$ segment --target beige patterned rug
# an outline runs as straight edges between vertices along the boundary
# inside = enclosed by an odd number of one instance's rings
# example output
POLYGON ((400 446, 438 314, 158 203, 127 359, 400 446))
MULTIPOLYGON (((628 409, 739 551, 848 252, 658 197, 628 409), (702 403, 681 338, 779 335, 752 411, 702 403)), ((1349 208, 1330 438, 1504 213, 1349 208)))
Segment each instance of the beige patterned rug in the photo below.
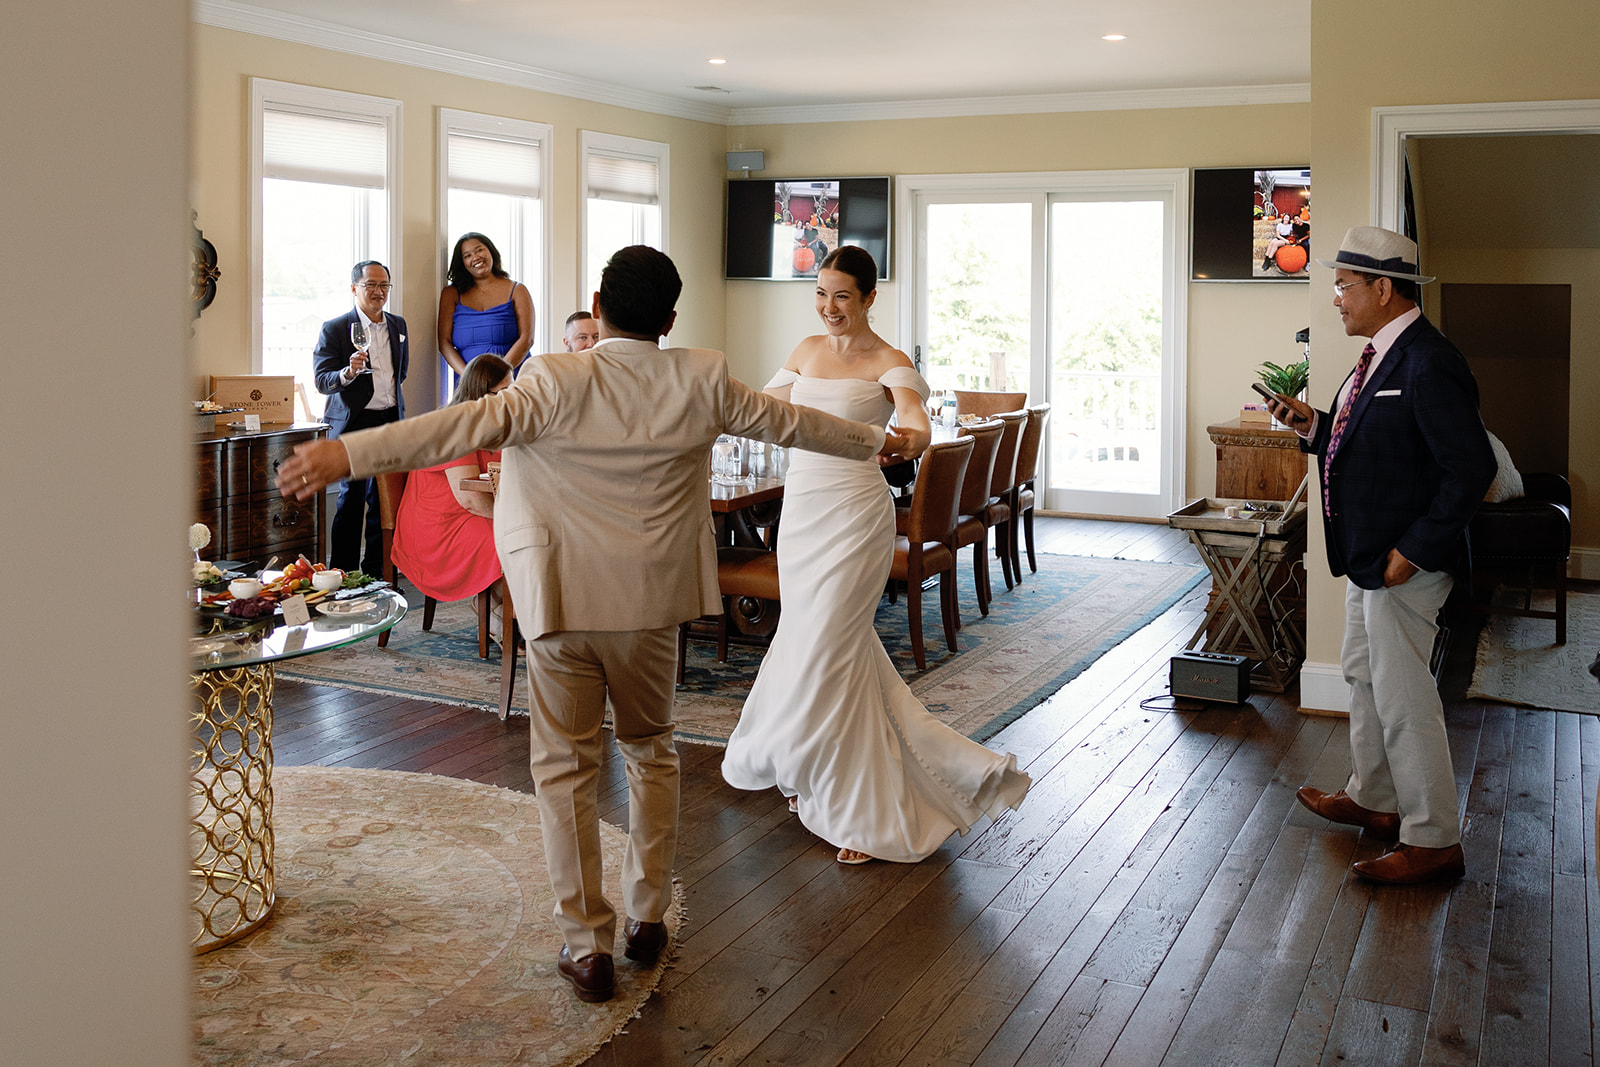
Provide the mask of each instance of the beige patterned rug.
MULTIPOLYGON (((945 648, 936 592, 924 597, 924 628, 928 668, 918 672, 911 653, 904 598, 897 605, 881 600, 876 619, 877 633, 914 692, 941 721, 977 740, 985 740, 1048 697, 1111 648, 1169 608, 1208 573, 1202 567, 1117 559, 1040 554, 1038 570, 1009 592, 1003 588, 998 565, 991 567, 994 593, 988 618, 978 617, 968 553, 963 553, 960 599, 963 623, 956 654, 945 648)), ((496 707, 500 667, 498 647, 487 662, 476 659, 476 621, 469 601, 440 605, 431 632, 421 632, 421 609, 411 611, 394 630, 387 650, 370 641, 284 663, 277 671, 282 678, 486 708, 496 707)), ((712 644, 693 640, 673 712, 681 740, 725 745, 761 662, 760 649, 734 647, 726 663, 717 663, 712 644)), ((527 713, 526 674, 519 670, 512 711, 527 713)))
MULTIPOLYGON (((193 995, 195 1063, 209 1065, 362 1064, 571 1066, 582 1062, 626 1024, 658 984, 666 959, 648 971, 618 959, 616 997, 607 1004, 580 1004, 554 966, 562 942, 551 917, 554 901, 545 867, 536 802, 531 795, 450 778, 399 772, 288 766, 274 771, 277 902, 268 924, 242 941, 195 958, 193 995)), ((619 873, 626 840, 621 830, 602 822, 607 897, 621 901, 619 873)), ((675 945, 682 913, 667 917, 675 945)))
MULTIPOLYGON (((1600 595, 1568 592, 1567 644, 1554 645, 1555 624, 1552 620, 1490 615, 1479 637, 1474 674, 1466 695, 1502 703, 1600 715, 1600 683, 1586 670, 1600 648, 1600 595)), ((1554 601, 1552 592, 1534 595, 1533 607, 1550 611, 1554 601)))

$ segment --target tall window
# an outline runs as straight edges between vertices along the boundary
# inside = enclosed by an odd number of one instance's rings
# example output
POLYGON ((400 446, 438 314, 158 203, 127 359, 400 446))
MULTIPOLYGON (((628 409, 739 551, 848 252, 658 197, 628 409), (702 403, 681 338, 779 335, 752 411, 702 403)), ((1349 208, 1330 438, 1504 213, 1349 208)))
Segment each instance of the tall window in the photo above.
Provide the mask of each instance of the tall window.
POLYGON ((389 305, 398 310, 401 280, 396 242, 399 101, 252 78, 252 169, 254 173, 252 290, 258 311, 252 329, 257 368, 264 374, 293 375, 303 387, 313 414, 321 413, 322 400, 313 383, 311 357, 321 323, 351 307, 350 271, 354 263, 373 258, 389 265, 395 287, 389 305))
POLYGON ((579 299, 584 305, 599 287, 600 274, 608 258, 619 248, 642 243, 669 252, 667 228, 669 151, 668 144, 586 131, 580 131, 586 204, 584 223, 584 269, 585 289, 579 299))
POLYGON ((545 351, 553 314, 558 326, 567 311, 551 307, 545 281, 548 276, 548 199, 542 196, 542 178, 549 172, 548 157, 551 129, 548 125, 441 108, 439 113, 441 154, 440 167, 444 203, 439 217, 443 220, 441 277, 447 269, 456 240, 465 232, 480 232, 493 241, 511 278, 526 286, 535 308, 535 352, 545 351))

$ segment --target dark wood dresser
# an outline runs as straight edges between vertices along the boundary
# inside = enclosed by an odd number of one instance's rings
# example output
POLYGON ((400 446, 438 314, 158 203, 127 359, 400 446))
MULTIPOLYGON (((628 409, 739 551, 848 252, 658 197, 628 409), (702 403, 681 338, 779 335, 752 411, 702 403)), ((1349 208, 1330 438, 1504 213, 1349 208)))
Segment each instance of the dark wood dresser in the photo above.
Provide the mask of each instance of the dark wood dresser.
POLYGON ((278 465, 291 454, 296 445, 326 436, 329 427, 321 423, 267 424, 258 432, 220 430, 196 435, 197 463, 196 519, 212 531, 212 544, 201 554, 207 558, 264 564, 272 555, 287 563, 302 554, 315 563, 326 559, 323 542, 325 494, 318 493, 311 501, 300 503, 284 498, 273 485, 278 465))

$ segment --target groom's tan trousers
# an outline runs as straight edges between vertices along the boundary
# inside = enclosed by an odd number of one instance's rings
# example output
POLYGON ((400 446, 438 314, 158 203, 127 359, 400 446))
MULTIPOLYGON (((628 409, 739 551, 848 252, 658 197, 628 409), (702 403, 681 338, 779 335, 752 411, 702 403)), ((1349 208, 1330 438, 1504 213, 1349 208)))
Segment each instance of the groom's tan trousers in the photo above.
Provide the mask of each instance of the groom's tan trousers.
POLYGON ((608 696, 613 711, 615 736, 625 761, 629 789, 628 842, 621 875, 627 916, 641 921, 662 922, 670 906, 679 796, 679 763, 673 739, 672 709, 676 664, 677 626, 647 630, 555 632, 527 642, 531 703, 530 764, 539 806, 548 872, 556 896, 555 919, 574 960, 596 952, 613 953, 617 912, 604 895, 596 785, 604 741, 602 730, 608 696))

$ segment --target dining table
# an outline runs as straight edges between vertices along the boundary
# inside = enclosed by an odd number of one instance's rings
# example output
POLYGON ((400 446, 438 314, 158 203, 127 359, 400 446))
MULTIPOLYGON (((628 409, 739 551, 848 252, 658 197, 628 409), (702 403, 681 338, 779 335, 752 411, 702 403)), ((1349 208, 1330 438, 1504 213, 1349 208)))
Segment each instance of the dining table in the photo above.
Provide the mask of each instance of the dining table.
POLYGON ((272 707, 275 663, 350 645, 391 629, 406 613, 405 599, 389 588, 376 588, 318 601, 308 622, 291 626, 278 614, 243 620, 197 603, 188 650, 192 703, 193 748, 190 755, 191 874, 196 887, 191 907, 193 953, 199 954, 227 945, 258 929, 267 919, 275 902, 272 811, 272 707))

